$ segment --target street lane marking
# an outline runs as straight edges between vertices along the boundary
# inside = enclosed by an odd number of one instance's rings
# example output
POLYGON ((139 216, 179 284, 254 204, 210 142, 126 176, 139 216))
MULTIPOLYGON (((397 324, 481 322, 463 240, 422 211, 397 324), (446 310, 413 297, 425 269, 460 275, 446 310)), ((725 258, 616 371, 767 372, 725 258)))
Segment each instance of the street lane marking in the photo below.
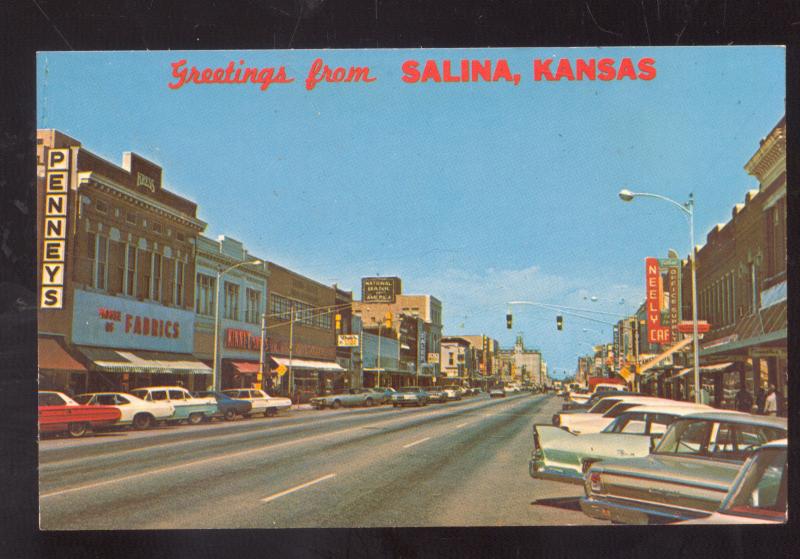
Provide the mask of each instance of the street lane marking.
POLYGON ((430 439, 432 437, 428 437, 421 439, 403 446, 403 448, 409 448, 426 441, 430 439))
POLYGON ((316 479, 276 494, 269 496, 260 500, 265 503, 297 491, 318 483, 336 476, 335 472, 316 479))

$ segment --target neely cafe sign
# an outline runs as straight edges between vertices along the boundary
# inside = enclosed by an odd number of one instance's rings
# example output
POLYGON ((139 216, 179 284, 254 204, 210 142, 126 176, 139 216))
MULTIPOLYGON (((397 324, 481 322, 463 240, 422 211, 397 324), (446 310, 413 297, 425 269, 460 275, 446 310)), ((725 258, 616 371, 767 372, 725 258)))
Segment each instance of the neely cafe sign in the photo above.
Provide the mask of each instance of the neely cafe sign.
POLYGON ((79 345, 98 346, 114 348, 135 349, 181 353, 191 353, 193 349, 193 324, 194 314, 184 310, 79 290, 75 290, 72 333, 72 342, 79 345))
POLYGON ((63 309, 63 299, 66 256, 67 208, 70 181, 70 149, 50 149, 47 153, 46 160, 47 164, 44 205, 44 220, 42 236, 42 262, 40 309, 63 309))

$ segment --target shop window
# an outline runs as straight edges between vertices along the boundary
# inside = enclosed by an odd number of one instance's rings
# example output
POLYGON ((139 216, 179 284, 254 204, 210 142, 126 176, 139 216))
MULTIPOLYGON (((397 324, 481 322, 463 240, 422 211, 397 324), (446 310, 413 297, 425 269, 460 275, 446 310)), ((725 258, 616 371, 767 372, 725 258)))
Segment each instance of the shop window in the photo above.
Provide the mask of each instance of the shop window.
POLYGON ((224 303, 224 315, 226 319, 233 320, 238 320, 239 287, 239 285, 229 282, 224 282, 224 289, 225 296, 224 303))
POLYGON ((196 312, 201 315, 212 316, 214 309, 216 278, 208 275, 197 273, 196 298, 196 312))

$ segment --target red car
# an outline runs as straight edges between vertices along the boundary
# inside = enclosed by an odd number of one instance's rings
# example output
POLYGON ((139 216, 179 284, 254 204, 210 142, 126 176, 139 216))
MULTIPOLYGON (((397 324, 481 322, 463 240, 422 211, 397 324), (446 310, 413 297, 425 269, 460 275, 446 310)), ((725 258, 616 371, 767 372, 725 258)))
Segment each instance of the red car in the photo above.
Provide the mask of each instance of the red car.
POLYGON ((112 425, 120 419, 121 413, 119 409, 113 406, 85 406, 79 404, 61 392, 39 391, 38 396, 38 420, 40 433, 49 433, 68 432, 71 437, 82 437, 90 429, 112 425))

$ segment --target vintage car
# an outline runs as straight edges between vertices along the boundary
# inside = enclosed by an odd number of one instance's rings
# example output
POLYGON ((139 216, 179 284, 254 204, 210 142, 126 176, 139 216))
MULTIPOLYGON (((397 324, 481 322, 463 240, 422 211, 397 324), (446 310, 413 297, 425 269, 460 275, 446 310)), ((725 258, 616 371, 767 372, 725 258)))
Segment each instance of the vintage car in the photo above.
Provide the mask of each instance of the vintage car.
POLYGON ((391 402, 394 407, 409 406, 424 406, 428 404, 429 399, 428 394, 424 389, 417 386, 407 386, 399 389, 399 391, 392 395, 391 402))
POLYGON ((344 392, 311 398, 310 404, 318 409, 323 409, 327 407, 334 409, 345 407, 363 406, 370 407, 381 403, 382 395, 369 388, 351 388, 344 392))
POLYGON ((393 388, 389 387, 373 387, 368 389, 378 394, 380 399, 380 403, 383 404, 389 403, 392 395, 396 392, 393 388))
POLYGON ((754 452, 743 465, 718 511, 706 517, 682 522, 679 524, 767 524, 786 523, 788 518, 788 445, 787 438, 767 443, 754 452))
POLYGON ((505 398, 506 396, 506 392, 502 386, 494 386, 496 387, 492 387, 489 391, 489 395, 491 398, 500 397, 505 398))
POLYGON ((131 394, 119 392, 98 392, 82 394, 75 397, 75 401, 82 405, 97 406, 113 406, 119 409, 121 415, 116 425, 125 425, 132 426, 136 429, 148 429, 158 422, 171 418, 174 413, 174 407, 171 403, 166 401, 152 402, 146 401, 131 394))
POLYGON ((90 429, 95 429, 109 426, 115 424, 121 416, 120 410, 113 406, 91 406, 81 405, 65 394, 54 391, 38 391, 38 423, 40 433, 53 433, 66 432, 73 437, 82 437, 90 429))
POLYGON ((706 406, 673 406, 663 405, 636 405, 621 413, 602 432, 578 435, 552 425, 538 424, 533 426, 533 447, 529 464, 529 473, 533 478, 583 484, 584 474, 591 465, 600 460, 647 456, 669 427, 679 417, 705 410, 706 406))
POLYGON ((288 411, 293 404, 289 398, 283 397, 271 396, 264 391, 259 389, 251 389, 241 388, 239 389, 228 389, 221 391, 230 397, 247 401, 251 403, 252 408, 249 415, 261 414, 265 417, 272 417, 283 411, 288 411))
POLYGON ((621 395, 631 395, 646 396, 648 395, 637 392, 621 391, 605 391, 592 393, 588 400, 584 403, 580 403, 567 401, 562 404, 562 409, 561 413, 566 413, 570 414, 577 413, 586 413, 596 405, 601 400, 612 397, 617 397, 621 395))
MULTIPOLYGON (((603 404, 613 404, 609 407, 605 405, 606 411, 599 413, 594 412, 582 414, 562 414, 559 418, 557 426, 577 434, 586 433, 598 433, 606 427, 621 413, 635 405, 658 404, 678 406, 696 406, 695 402, 689 402, 646 396, 621 396, 614 399, 603 399, 603 404)), ((708 410, 714 409, 709 406, 704 407, 708 410)))
POLYGON ((434 403, 446 403, 449 399, 447 392, 444 388, 440 387, 430 386, 425 389, 428 395, 429 402, 434 403))
POLYGON ((461 400, 463 396, 464 392, 463 388, 459 386, 455 385, 446 385, 441 388, 446 395, 448 400, 461 400))
POLYGON ((743 462, 756 449, 767 442, 787 438, 787 422, 785 418, 759 416, 738 412, 718 410, 685 416, 674 422, 655 449, 646 457, 623 460, 606 460, 593 464, 586 474, 584 486, 586 497, 580 500, 582 511, 590 517, 628 524, 644 524, 685 520, 705 516, 719 508, 723 499, 730 489, 743 462))
POLYGON ((218 410, 216 415, 220 416, 225 420, 230 421, 235 420, 237 416, 250 417, 250 412, 252 408, 252 403, 246 400, 234 398, 222 392, 210 391, 199 391, 191 394, 197 398, 214 398, 216 402, 218 410))
POLYGON ((174 406, 175 412, 167 421, 176 422, 185 420, 192 424, 200 424, 204 419, 208 419, 218 413, 218 407, 215 398, 196 398, 185 388, 177 386, 156 386, 133 389, 130 393, 148 402, 168 402, 174 406))

